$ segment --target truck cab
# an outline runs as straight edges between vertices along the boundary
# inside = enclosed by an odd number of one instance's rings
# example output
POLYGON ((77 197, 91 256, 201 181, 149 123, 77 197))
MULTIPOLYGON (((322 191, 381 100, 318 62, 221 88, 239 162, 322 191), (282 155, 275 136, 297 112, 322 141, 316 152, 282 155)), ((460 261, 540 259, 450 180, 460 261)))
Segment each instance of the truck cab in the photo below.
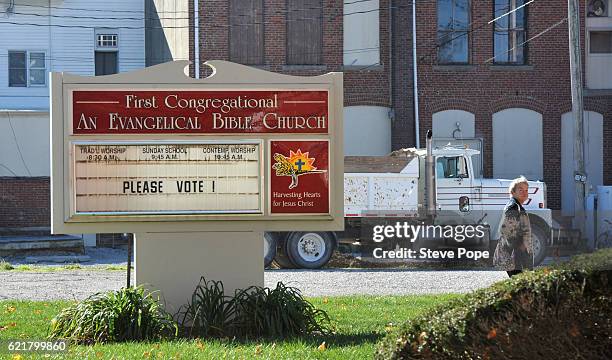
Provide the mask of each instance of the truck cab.
MULTIPOLYGON (((491 230, 490 239, 499 240, 503 209, 508 201, 509 196, 508 188, 512 180, 498 179, 486 179, 476 176, 473 160, 479 157, 480 151, 472 149, 447 146, 438 149, 434 149, 437 205, 441 222, 452 223, 462 222, 469 223, 481 223, 489 225, 491 230)), ((546 208, 546 184, 541 181, 529 181, 529 199, 523 204, 530 217, 534 247, 537 262, 541 261, 545 254, 544 248, 550 237, 552 225, 552 217, 551 210, 546 208)))

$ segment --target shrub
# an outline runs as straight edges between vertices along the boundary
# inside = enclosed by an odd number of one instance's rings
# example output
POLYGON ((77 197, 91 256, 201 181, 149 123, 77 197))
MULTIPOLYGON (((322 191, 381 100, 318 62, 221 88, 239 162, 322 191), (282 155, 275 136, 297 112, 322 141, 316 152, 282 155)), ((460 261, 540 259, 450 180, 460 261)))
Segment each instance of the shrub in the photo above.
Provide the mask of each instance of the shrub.
POLYGON ((612 326, 612 273, 606 265, 611 257, 598 253, 578 257, 569 264, 564 264, 552 269, 546 268, 524 273, 436 308, 429 312, 402 325, 398 331, 390 334, 379 344, 376 354, 377 358, 414 359, 507 359, 515 358, 540 359, 610 358, 612 326))
POLYGON ((50 338, 61 338, 82 344, 132 341, 153 340, 176 336, 179 328, 170 315, 165 312, 158 300, 153 298, 152 294, 141 287, 135 288, 122 288, 121 290, 95 294, 84 300, 64 309, 51 321, 50 338))
POLYGON ((237 292, 234 301, 236 312, 236 325, 237 333, 244 336, 262 336, 275 337, 308 335, 316 332, 321 333, 329 332, 330 319, 326 312, 317 308, 302 297, 298 289, 284 286, 280 281, 274 289, 253 287, 237 292))
POLYGON ((605 248, 589 254, 583 254, 577 255, 571 258, 570 261, 556 265, 555 268, 561 269, 594 271, 601 270, 612 270, 612 248, 605 248))
POLYGON ((231 298, 225 296, 223 284, 219 281, 207 281, 203 276, 193 293, 191 300, 181 313, 182 317, 180 321, 183 326, 189 325, 190 329, 189 334, 203 337, 214 336, 229 336, 232 334, 235 315, 235 308, 231 298))
POLYGON ((222 282, 208 281, 202 277, 194 292, 190 303, 180 312, 181 322, 185 327, 189 326, 189 335, 196 335, 201 337, 216 336, 232 337, 236 336, 247 337, 286 337, 311 334, 315 332, 325 333, 329 331, 330 320, 326 312, 315 308, 312 304, 303 298, 298 289, 286 286, 279 282, 274 289, 253 286, 243 290, 236 290, 234 297, 225 296, 222 282))

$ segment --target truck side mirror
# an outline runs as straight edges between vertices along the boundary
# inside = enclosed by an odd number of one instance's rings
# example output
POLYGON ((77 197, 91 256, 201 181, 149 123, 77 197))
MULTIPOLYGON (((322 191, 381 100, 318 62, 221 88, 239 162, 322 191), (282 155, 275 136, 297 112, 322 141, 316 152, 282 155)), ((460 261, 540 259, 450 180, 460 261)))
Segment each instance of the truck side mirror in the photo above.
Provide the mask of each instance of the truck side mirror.
POLYGON ((461 196, 459 199, 459 210, 462 212, 468 212, 470 211, 469 198, 468 196, 461 196))

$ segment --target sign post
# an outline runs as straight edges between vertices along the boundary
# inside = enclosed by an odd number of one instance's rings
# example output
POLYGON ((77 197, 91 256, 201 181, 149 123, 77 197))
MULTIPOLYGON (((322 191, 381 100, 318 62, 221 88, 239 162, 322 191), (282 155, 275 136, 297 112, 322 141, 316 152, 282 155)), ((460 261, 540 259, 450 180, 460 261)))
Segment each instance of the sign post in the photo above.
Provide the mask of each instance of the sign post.
POLYGON ((172 310, 187 302, 200 277, 223 281, 229 296, 237 288, 263 284, 263 231, 339 230, 343 228, 342 74, 334 73, 313 77, 296 77, 272 73, 224 61, 206 62, 214 71, 208 79, 196 80, 183 74, 187 61, 176 61, 134 72, 101 77, 84 77, 60 73, 52 73, 52 139, 51 143, 52 233, 135 233, 135 260, 136 282, 160 290, 172 310))

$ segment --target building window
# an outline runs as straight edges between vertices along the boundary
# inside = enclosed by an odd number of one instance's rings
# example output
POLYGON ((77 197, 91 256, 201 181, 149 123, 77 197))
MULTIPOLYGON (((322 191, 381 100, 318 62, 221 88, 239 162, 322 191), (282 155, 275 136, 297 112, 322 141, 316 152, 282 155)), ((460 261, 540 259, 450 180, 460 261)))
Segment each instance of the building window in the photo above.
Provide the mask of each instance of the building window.
POLYGON ((363 0, 359 1, 351 0, 344 0, 343 51, 343 61, 345 66, 368 66, 380 63, 379 28, 379 0, 363 0))
POLYGON ((494 62, 502 64, 526 64, 527 47, 525 43, 526 37, 527 12, 525 7, 515 10, 526 2, 523 0, 495 0, 494 5, 494 18, 500 18, 494 22, 494 62))
POLYGON ((46 61, 44 52, 14 51, 9 51, 9 87, 19 87, 42 86, 46 86, 46 61))
POLYGON ((96 43, 97 48, 117 48, 118 46, 118 35, 116 34, 97 34, 97 45, 96 43))
POLYGON ((589 34, 590 50, 588 51, 592 54, 612 54, 612 31, 590 31, 589 34))
POLYGON ((322 0, 287 0, 287 13, 286 17, 287 41, 287 64, 294 65, 317 65, 322 63, 322 29, 323 25, 322 16, 322 0))
POLYGON ((229 8, 230 10, 230 30, 229 34, 230 60, 238 63, 250 65, 258 65, 264 63, 264 31, 263 8, 263 0, 231 0, 229 8))
POLYGON ((27 69, 26 62, 27 52, 23 51, 9 51, 9 87, 27 87, 27 69))
POLYGON ((446 64, 461 63, 468 63, 468 49, 469 37, 468 33, 470 24, 470 2, 467 0, 437 0, 438 29, 437 31, 438 49, 438 62, 446 64))
POLYGON ((109 75, 118 73, 118 34, 110 32, 106 29, 96 31, 95 54, 95 76, 104 75, 109 75))

